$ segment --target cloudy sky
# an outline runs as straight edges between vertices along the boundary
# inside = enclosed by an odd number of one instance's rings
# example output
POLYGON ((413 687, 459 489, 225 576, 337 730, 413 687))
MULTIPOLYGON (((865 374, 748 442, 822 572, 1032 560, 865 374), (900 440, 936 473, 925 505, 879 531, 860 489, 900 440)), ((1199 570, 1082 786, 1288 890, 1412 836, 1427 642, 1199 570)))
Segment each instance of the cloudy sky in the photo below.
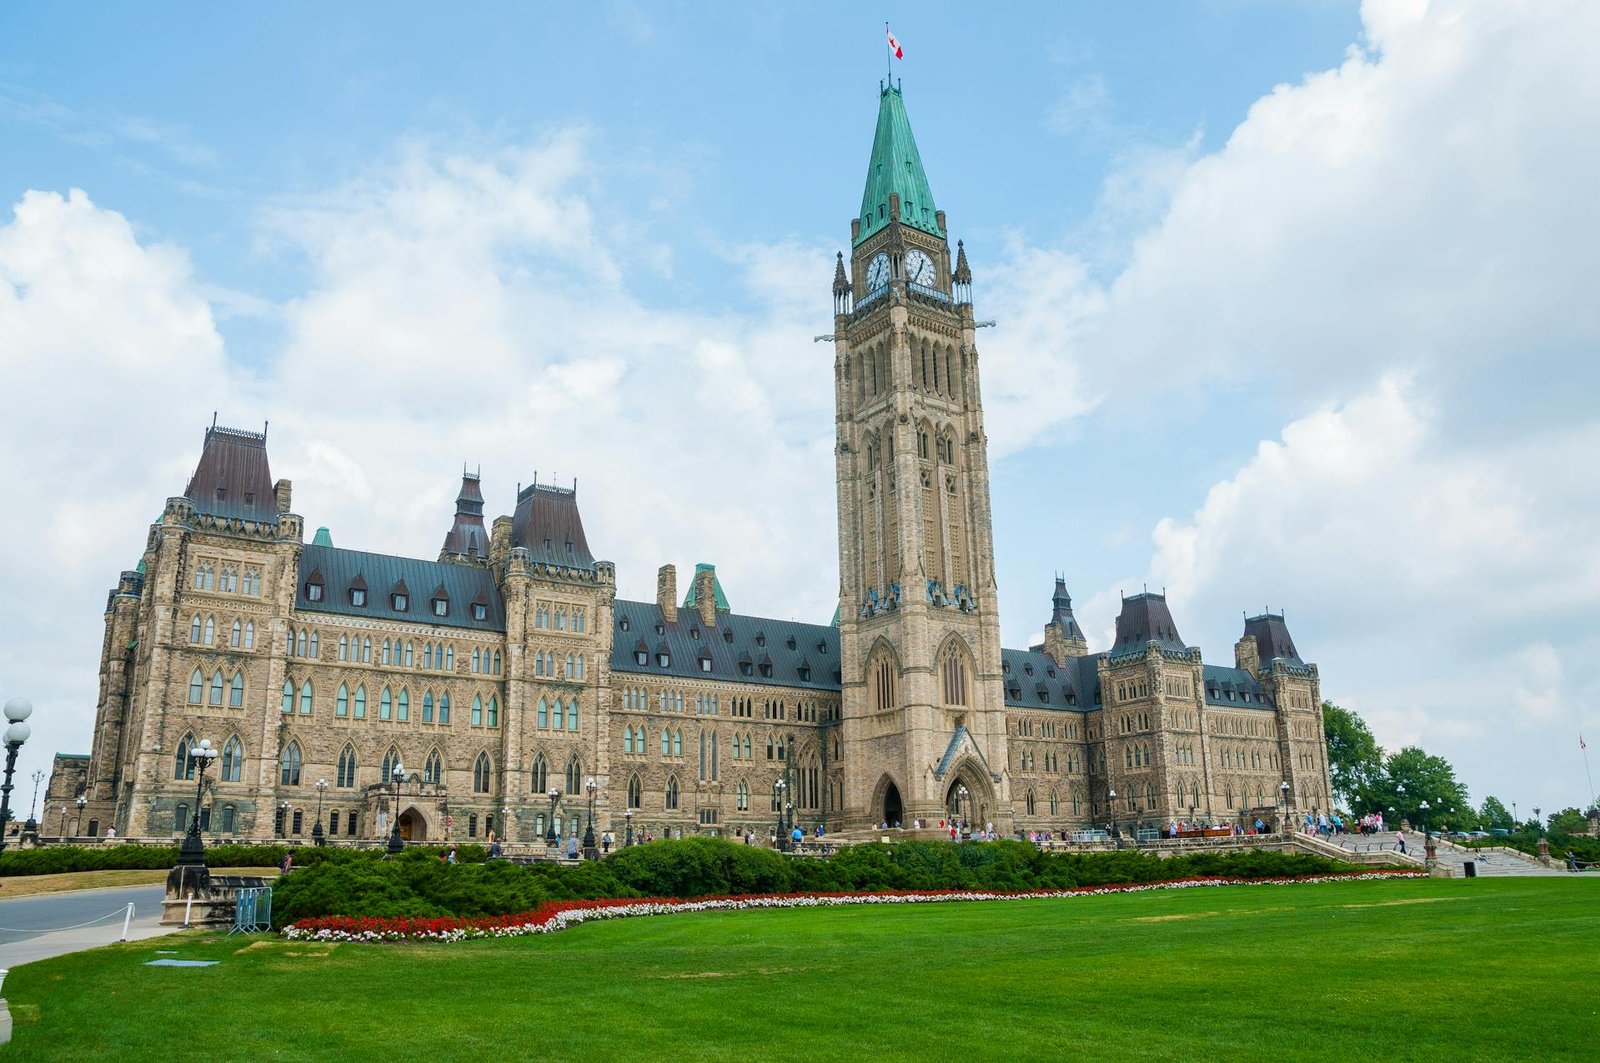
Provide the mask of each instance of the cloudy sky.
MULTIPOLYGON (((658 564, 715 561, 736 610, 826 622, 836 603, 831 420, 830 275, 860 198, 885 62, 881 15, 842 5, 612 3, 459 13, 434 5, 280 5, 267 20, 246 9, 0 6, 0 496, 0 699, 26 694, 37 706, 19 777, 89 743, 106 592, 138 558, 149 522, 185 484, 209 421, 269 430, 273 473, 294 480, 296 510, 344 546, 431 557, 448 527, 462 462, 482 467, 490 511, 509 512, 518 482, 577 479, 590 544, 617 564, 622 595, 650 598, 658 564)), ((885 7, 907 55, 895 65, 937 201, 972 257, 983 352, 1005 640, 1022 646, 1043 627, 1053 575, 1064 572, 1093 645, 1106 646, 1122 592, 1166 588, 1184 638, 1228 664, 1244 611, 1281 608, 1331 698, 1362 713, 1387 748, 1415 742, 1450 759, 1473 794, 1554 809, 1590 798, 1577 735, 1600 740, 1600 414, 1600 304, 1593 287, 1600 179, 1600 5, 1577 0, 1465 3, 1224 0, 1156 8, 902 4, 885 7)))

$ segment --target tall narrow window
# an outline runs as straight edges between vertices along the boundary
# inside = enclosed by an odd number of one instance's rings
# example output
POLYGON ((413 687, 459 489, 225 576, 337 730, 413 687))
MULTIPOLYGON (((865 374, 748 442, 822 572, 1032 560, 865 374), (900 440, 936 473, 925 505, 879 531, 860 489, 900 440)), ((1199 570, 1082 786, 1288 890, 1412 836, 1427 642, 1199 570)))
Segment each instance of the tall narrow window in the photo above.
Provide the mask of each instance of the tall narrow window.
POLYGON ((409 694, 407 690, 403 688, 398 692, 396 699, 396 717, 397 721, 405 722, 409 720, 409 694))
POLYGON ((380 693, 379 720, 389 720, 392 716, 392 694, 389 686, 384 686, 380 693))
POLYGON ((446 725, 450 723, 450 711, 451 707, 448 692, 441 693, 439 704, 439 724, 446 725))
POLYGON ((569 760, 566 768, 565 777, 566 792, 572 795, 581 796, 584 792, 581 764, 575 753, 569 760))
POLYGON ((214 637, 215 623, 213 617, 206 617, 204 624, 204 629, 203 640, 206 645, 210 645, 214 644, 214 637))
POLYGON ((362 719, 366 718, 367 712, 367 693, 363 684, 357 686, 354 697, 353 717, 358 719, 362 719))
POLYGON ((568 707, 568 731, 575 732, 579 730, 578 711, 578 703, 575 697, 568 707))
POLYGON ((490 793, 490 784, 491 770, 490 763, 487 753, 480 752, 474 764, 473 781, 474 792, 485 794, 490 793))
POLYGON ((565 715, 563 703, 558 699, 552 703, 552 727, 556 730, 560 730, 564 729, 564 719, 565 715))
POLYGON ((679 806, 679 785, 676 776, 669 776, 666 784, 665 799, 665 809, 670 810, 677 810, 679 806))
POLYGON ((280 784, 286 786, 300 786, 301 778, 302 756, 300 747, 296 741, 291 741, 283 753, 280 763, 280 784))
POLYGON ((313 710, 313 687, 311 682, 308 678, 301 684, 299 699, 299 712, 303 715, 310 715, 313 710))
POLYGON ((336 693, 336 717, 347 717, 349 710, 349 693, 347 685, 342 682, 336 693))
POLYGON ((255 640, 255 626, 253 621, 247 621, 245 627, 243 645, 243 649, 253 649, 255 640))
POLYGON ((535 793, 542 794, 546 791, 548 779, 548 765, 542 753, 536 756, 530 768, 530 790, 535 793))
POLYGON ((338 646, 338 652, 337 659, 341 661, 348 660, 349 650, 349 637, 341 634, 338 646))
POLYGON ((430 751, 425 762, 424 771, 424 781, 431 784, 440 784, 443 779, 442 759, 439 752, 435 749, 430 751))
POLYGON ((223 703, 224 678, 221 671, 217 670, 213 674, 210 685, 209 704, 219 706, 223 703))
POLYGON ((491 695, 487 704, 487 715, 486 720, 487 726, 492 728, 498 726, 498 704, 497 697, 491 695))
POLYGON ((242 622, 237 618, 232 624, 230 634, 230 646, 236 648, 240 648, 242 644, 243 629, 242 622))
POLYGON ((470 725, 475 727, 482 726, 482 703, 481 696, 475 695, 472 700, 470 714, 470 725))
POLYGON ((434 720, 434 699, 431 691, 425 691, 422 704, 422 722, 431 724, 434 720))
POLYGON ((639 809, 642 805, 642 784, 639 776, 635 774, 630 777, 627 789, 627 804, 629 809, 639 809))
POLYGON ((244 696, 244 680, 242 672, 236 672, 233 676, 230 684, 229 703, 230 707, 242 707, 244 696))
POLYGON ((190 752, 194 744, 193 735, 186 734, 179 740, 174 759, 174 778, 179 780, 194 779, 195 767, 190 752))
POLYGON ((189 641, 196 644, 200 642, 202 635, 202 626, 203 622, 202 618, 199 614, 195 614, 191 619, 190 636, 189 641))
POLYGON ((244 757, 243 746, 237 736, 232 736, 225 744, 222 752, 220 782, 241 782, 244 757))
POLYGON ((295 688, 292 680, 286 679, 282 687, 281 706, 282 713, 292 713, 294 709, 295 688))
POLYGON ((337 765, 336 784, 339 788, 351 788, 355 787, 357 762, 355 752, 352 746, 347 744, 342 751, 337 765))
POLYGON ((200 704, 202 700, 204 680, 200 669, 196 668, 191 676, 189 688, 188 700, 190 704, 200 704))

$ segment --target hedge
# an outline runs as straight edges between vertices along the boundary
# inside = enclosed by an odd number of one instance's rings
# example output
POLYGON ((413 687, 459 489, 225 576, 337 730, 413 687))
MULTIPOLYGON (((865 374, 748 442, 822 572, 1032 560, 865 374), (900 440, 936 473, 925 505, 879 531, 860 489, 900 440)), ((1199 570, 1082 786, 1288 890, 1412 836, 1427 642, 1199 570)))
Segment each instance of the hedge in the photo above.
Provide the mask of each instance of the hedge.
POLYGON ((959 844, 917 841, 849 846, 824 859, 801 858, 714 838, 692 838, 623 848, 602 861, 576 864, 489 862, 443 864, 432 851, 411 849, 399 860, 385 861, 374 851, 358 851, 299 869, 276 884, 273 915, 278 927, 303 919, 336 916, 368 918, 489 918, 531 911, 546 901, 901 891, 1038 891, 1203 878, 1256 879, 1296 877, 1351 870, 1348 865, 1314 855, 1256 850, 1202 853, 1163 859, 1147 852, 1050 853, 1016 841, 959 844))

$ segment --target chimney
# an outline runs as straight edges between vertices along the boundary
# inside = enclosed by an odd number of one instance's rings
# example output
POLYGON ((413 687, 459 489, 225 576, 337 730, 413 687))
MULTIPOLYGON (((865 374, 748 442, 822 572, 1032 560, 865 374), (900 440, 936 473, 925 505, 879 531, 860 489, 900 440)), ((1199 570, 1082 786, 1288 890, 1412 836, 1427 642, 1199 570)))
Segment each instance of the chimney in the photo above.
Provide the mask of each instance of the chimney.
POLYGON ((715 570, 709 566, 696 568, 693 586, 697 609, 702 625, 707 629, 714 629, 716 624, 715 570))
POLYGON ((675 623, 677 619, 676 567, 670 563, 660 567, 658 574, 657 602, 664 620, 669 623, 675 623))
POLYGON ((1246 671, 1253 676, 1259 676, 1259 647, 1256 639, 1253 635, 1247 634, 1236 643, 1235 648, 1236 667, 1246 671))
POLYGON ((282 515, 291 512, 292 481, 286 479, 278 479, 274 485, 274 494, 277 511, 282 515))

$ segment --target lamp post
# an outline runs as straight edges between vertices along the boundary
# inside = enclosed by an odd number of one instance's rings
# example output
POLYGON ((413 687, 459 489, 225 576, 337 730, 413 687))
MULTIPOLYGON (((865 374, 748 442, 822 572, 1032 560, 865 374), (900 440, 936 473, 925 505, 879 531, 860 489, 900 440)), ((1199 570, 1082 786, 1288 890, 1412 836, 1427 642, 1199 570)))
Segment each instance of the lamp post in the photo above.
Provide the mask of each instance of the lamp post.
MULTIPOLYGON (((76 797, 75 803, 77 814, 75 821, 74 837, 82 837, 82 825, 83 813, 87 803, 87 797, 81 794, 76 797)), ((197 801, 196 813, 198 816, 198 794, 197 801)))
POLYGON ((1112 787, 1108 792, 1109 833, 1112 838, 1117 837, 1116 814, 1115 810, 1116 792, 1112 787))
POLYGON ((1291 791, 1291 784, 1285 780, 1280 783, 1280 790, 1283 813, 1281 824, 1282 833, 1287 835, 1289 831, 1289 798, 1291 791))
POLYGON ((320 847, 326 844, 322 819, 322 809, 324 794, 329 785, 324 778, 319 778, 315 784, 318 794, 318 799, 316 819, 312 833, 314 845, 320 847))
POLYGON ((289 811, 292 805, 287 801, 282 801, 277 805, 278 817, 277 815, 278 824, 277 833, 280 838, 288 838, 289 826, 289 811))
POLYGON ((559 841, 555 825, 555 818, 558 804, 562 795, 559 789, 551 787, 547 794, 551 803, 551 809, 550 818, 545 838, 546 846, 555 847, 559 841))
MULTIPOLYGON (((205 774, 210 765, 218 755, 218 751, 213 748, 209 739, 201 739, 199 743, 190 749, 189 756, 196 770, 197 787, 194 810, 190 825, 179 851, 178 866, 205 866, 204 846, 200 831, 200 807, 205 774)), ((81 826, 81 811, 86 801, 81 794, 78 799, 81 826)))
MULTIPOLYGON (((38 824, 34 815, 39 787, 47 775, 42 769, 35 771, 32 775, 34 786, 33 796, 30 802, 30 815, 24 826, 24 833, 34 835, 37 841, 38 824)), ((3 838, 0 838, 0 847, 3 847, 3 838)))
POLYGON ((630 808, 625 811, 625 822, 626 828, 625 843, 625 847, 632 847, 634 843, 632 824, 633 810, 630 808))
POLYGON ((788 847, 788 835, 784 817, 786 781, 780 777, 774 784, 777 797, 777 846, 780 851, 786 851, 788 847))
POLYGON ((390 837, 386 847, 389 854, 394 855, 403 851, 405 843, 401 834, 400 821, 400 788, 405 776, 404 764, 397 760, 393 767, 391 772, 394 789, 394 794, 392 810, 393 820, 390 837))
POLYGON ((586 780, 585 787, 588 798, 588 820, 583 840, 584 858, 588 860, 597 860, 599 856, 596 838, 594 831, 594 823, 596 800, 598 785, 596 779, 591 776, 586 780))
POLYGON ((14 698, 4 705, 4 714, 9 723, 4 734, 6 759, 3 785, 0 785, 0 851, 4 851, 6 828, 9 818, 9 803, 16 760, 20 749, 30 735, 31 729, 26 721, 32 712, 32 704, 23 698, 14 698))
POLYGON ((969 792, 964 783, 959 783, 957 789, 957 806, 956 813, 958 820, 958 838, 961 837, 960 828, 967 820, 966 809, 968 805, 969 792))
POLYGON ((1429 801, 1423 800, 1420 804, 1422 827, 1424 835, 1424 847, 1425 865, 1431 869, 1435 863, 1437 852, 1435 840, 1432 833, 1429 829, 1428 822, 1429 801))

